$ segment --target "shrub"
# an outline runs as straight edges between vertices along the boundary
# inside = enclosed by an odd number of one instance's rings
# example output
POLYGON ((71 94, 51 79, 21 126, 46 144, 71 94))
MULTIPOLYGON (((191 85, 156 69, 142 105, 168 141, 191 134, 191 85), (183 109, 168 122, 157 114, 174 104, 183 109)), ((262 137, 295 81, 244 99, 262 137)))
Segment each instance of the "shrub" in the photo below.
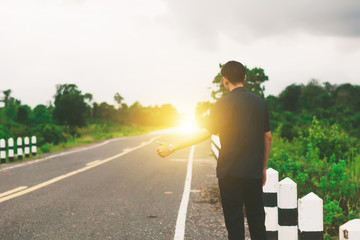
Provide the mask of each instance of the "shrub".
POLYGON ((44 153, 48 153, 50 150, 50 146, 51 148, 52 144, 46 143, 44 144, 40 147, 40 150, 44 153))
POLYGON ((38 145, 41 146, 47 143, 59 144, 61 142, 65 142, 68 137, 69 137, 64 126, 61 126, 53 124, 40 124, 34 131, 34 135, 36 135, 38 139, 38 145))
POLYGON ((351 137, 347 134, 336 124, 330 125, 320 122, 315 117, 311 126, 303 130, 301 136, 290 141, 281 137, 278 131, 274 131, 273 142, 269 162, 269 167, 276 169, 279 173, 279 179, 289 177, 297 183, 299 198, 310 192, 314 192, 324 200, 324 221, 325 239, 331 239, 338 235, 338 227, 349 220, 360 216, 360 156, 358 140, 351 137))

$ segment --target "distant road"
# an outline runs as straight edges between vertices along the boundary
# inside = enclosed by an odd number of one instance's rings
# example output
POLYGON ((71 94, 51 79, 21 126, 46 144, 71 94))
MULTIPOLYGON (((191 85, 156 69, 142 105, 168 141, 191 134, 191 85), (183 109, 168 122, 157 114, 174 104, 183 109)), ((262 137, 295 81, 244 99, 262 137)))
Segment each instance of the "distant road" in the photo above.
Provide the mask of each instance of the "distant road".
POLYGON ((171 141, 179 136, 162 131, 146 135, 114 139, 101 143, 56 154, 52 158, 39 161, 34 161, 0 170, 0 239, 125 239, 174 239, 176 231, 179 238, 183 235, 184 239, 225 239, 225 232, 220 211, 202 201, 201 191, 215 183, 215 160, 210 155, 210 142, 205 142, 196 146, 191 155, 190 148, 179 151, 164 160, 156 155, 156 140, 171 141), (189 198, 184 197, 186 182, 186 178, 190 187, 188 190, 189 198), (182 215, 186 222, 179 224, 182 215), (186 203, 185 211, 179 205, 186 203), (187 165, 192 157, 193 165, 187 165), (189 182, 189 168, 191 173, 189 182))

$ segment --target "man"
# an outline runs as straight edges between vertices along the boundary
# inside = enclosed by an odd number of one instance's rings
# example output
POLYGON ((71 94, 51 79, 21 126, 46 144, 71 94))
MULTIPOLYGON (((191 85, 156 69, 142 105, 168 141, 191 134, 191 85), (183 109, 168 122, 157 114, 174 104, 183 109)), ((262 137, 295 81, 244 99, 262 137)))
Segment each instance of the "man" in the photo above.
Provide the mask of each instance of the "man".
POLYGON ((244 88, 243 84, 246 79, 245 68, 241 63, 234 61, 229 61, 221 69, 222 78, 224 87, 231 93, 220 99, 214 106, 211 112, 208 125, 194 136, 172 144, 157 142, 161 146, 156 150, 161 157, 165 157, 177 150, 183 148, 196 144, 207 139, 213 134, 219 134, 221 145, 216 169, 225 221, 229 240, 235 240, 244 239, 244 226, 243 205, 245 204, 246 212, 251 238, 253 240, 266 240, 265 217, 262 187, 265 183, 266 179, 266 171, 271 143, 271 137, 268 108, 266 102, 261 98, 256 95, 251 93, 244 88))

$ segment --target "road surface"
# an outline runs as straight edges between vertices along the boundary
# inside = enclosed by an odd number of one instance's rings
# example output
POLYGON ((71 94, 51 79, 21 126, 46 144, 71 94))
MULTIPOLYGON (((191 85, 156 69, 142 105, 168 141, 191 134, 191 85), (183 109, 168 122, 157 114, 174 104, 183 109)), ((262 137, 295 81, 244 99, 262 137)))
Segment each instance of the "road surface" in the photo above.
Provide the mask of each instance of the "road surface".
POLYGON ((171 141, 182 136, 159 131, 146 135, 114 139, 56 154, 47 159, 19 164, 0 170, 0 239, 116 239, 142 240, 147 239, 208 239, 227 239, 221 210, 204 200, 203 191, 216 184, 215 169, 216 162, 211 155, 210 141, 199 144, 192 148, 183 149, 164 159, 159 158, 156 153, 156 140, 171 141))

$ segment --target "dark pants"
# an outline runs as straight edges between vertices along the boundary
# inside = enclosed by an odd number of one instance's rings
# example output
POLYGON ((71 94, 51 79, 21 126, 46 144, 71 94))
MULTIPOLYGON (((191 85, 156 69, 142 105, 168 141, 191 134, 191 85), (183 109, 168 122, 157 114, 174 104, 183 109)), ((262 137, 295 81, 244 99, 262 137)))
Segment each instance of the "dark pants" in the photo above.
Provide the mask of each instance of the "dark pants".
POLYGON ((245 204, 247 219, 252 240, 266 240, 265 217, 262 186, 262 179, 244 179, 232 177, 226 177, 219 180, 219 185, 226 227, 228 231, 228 240, 244 240, 245 238, 243 204, 245 204))

